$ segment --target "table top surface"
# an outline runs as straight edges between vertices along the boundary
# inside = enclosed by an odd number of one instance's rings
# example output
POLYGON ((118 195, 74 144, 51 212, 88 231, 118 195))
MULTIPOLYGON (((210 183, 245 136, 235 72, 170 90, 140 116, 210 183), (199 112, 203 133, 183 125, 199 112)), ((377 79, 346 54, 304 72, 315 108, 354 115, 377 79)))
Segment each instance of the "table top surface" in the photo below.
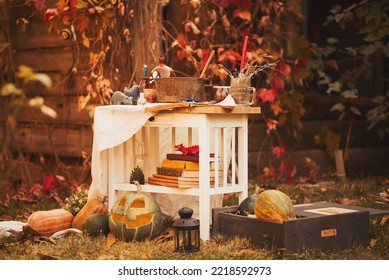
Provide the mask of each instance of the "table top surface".
POLYGON ((223 114, 227 113, 238 114, 261 114, 261 107, 247 107, 225 106, 209 104, 181 102, 179 103, 164 103, 150 107, 145 108, 145 112, 157 112, 168 111, 176 113, 181 113, 204 114, 223 114))

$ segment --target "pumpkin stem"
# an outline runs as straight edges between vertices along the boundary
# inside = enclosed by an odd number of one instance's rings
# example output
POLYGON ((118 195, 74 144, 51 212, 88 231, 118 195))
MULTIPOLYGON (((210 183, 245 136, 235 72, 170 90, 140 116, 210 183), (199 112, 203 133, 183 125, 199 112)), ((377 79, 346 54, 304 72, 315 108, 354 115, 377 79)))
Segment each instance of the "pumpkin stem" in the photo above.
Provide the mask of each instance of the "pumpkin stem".
POLYGON ((137 193, 142 193, 142 190, 141 185, 138 181, 134 181, 134 183, 137 187, 137 193))

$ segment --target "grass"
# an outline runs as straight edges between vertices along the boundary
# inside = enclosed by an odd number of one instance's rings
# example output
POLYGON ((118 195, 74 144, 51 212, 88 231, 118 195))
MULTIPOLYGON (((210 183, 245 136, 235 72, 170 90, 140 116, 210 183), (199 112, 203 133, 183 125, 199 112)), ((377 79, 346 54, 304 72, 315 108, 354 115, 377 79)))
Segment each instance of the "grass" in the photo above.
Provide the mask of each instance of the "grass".
MULTIPOLYGON (((173 240, 169 239, 161 242, 149 241, 128 243, 117 241, 111 246, 107 244, 107 238, 103 236, 93 238, 83 234, 69 236, 55 240, 41 238, 23 239, 11 237, 0 239, 0 259, 9 260, 20 260, 25 259, 32 260, 50 259, 91 260, 105 259, 109 260, 118 259, 134 259, 138 260, 149 259, 161 260, 190 259, 230 260, 234 259, 267 260, 281 259, 286 260, 368 260, 389 260, 389 221, 380 226, 380 219, 371 221, 370 230, 370 244, 366 246, 351 247, 344 249, 336 249, 328 251, 306 250, 299 254, 277 249, 265 249, 254 246, 247 240, 238 238, 228 239, 218 234, 213 233, 210 241, 201 243, 201 249, 198 253, 185 254, 175 253, 173 240)), ((388 187, 388 181, 383 178, 368 178, 354 180, 346 184, 341 184, 331 181, 314 184, 303 184, 292 186, 276 186, 286 193, 296 202, 304 202, 325 201, 358 205, 389 210, 389 204, 379 201, 379 193, 388 187)), ((0 207, 0 216, 5 215, 23 217, 24 209, 37 209, 36 205, 32 206, 27 206, 23 204, 13 203, 6 209, 0 207)))

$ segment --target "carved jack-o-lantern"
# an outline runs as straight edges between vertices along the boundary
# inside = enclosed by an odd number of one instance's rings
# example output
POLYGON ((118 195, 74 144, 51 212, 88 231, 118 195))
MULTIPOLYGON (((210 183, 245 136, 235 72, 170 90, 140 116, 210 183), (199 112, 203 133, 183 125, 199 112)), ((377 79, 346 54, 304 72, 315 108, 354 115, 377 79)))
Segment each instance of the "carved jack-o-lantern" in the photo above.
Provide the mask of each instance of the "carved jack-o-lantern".
POLYGON ((141 241, 148 238, 151 239, 159 235, 162 231, 163 223, 162 213, 158 204, 153 198, 146 194, 142 193, 138 182, 136 182, 138 189, 138 193, 133 193, 129 192, 124 194, 116 203, 111 210, 109 217, 109 227, 112 233, 119 239, 127 242, 132 241, 141 241))

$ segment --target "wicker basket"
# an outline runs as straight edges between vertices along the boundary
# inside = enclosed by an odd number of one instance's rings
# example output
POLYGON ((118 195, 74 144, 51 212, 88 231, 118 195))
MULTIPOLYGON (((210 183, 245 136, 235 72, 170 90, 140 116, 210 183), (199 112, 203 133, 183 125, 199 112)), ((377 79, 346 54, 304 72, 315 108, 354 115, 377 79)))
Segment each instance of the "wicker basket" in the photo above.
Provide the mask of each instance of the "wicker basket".
POLYGON ((202 101, 204 93, 204 86, 209 79, 200 78, 196 77, 172 77, 168 78, 157 78, 154 80, 156 84, 157 96, 157 101, 160 103, 173 103, 180 102, 184 99, 202 101))

